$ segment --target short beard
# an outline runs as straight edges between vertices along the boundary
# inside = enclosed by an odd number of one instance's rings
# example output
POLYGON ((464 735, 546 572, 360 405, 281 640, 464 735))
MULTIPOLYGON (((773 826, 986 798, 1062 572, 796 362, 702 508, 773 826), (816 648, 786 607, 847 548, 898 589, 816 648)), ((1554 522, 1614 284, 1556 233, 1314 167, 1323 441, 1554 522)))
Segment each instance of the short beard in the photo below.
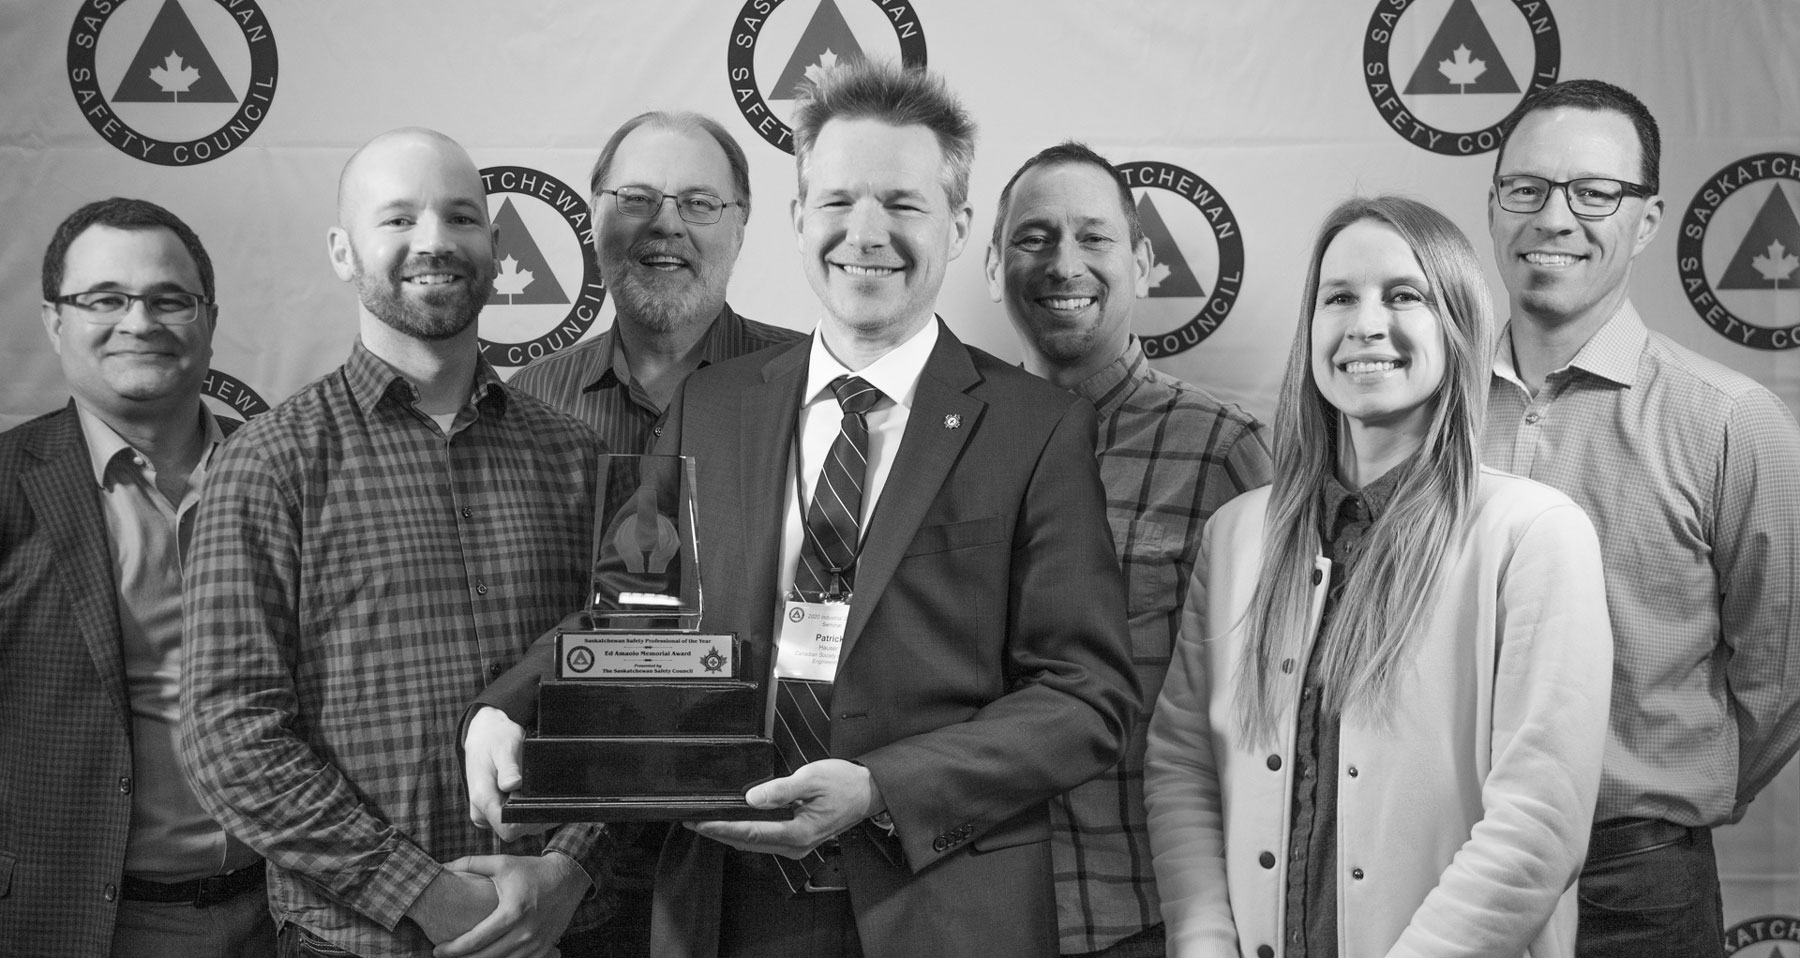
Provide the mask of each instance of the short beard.
POLYGON ((450 266, 472 277, 467 285, 451 286, 440 292, 427 292, 423 304, 413 302, 402 293, 404 261, 391 268, 384 277, 376 277, 365 271, 360 259, 352 248, 353 279, 362 305, 381 322, 410 337, 423 341, 439 341, 455 338, 475 322, 493 290, 494 277, 490 271, 481 271, 458 255, 449 255, 432 258, 427 262, 450 266))
MULTIPOLYGON (((666 333, 712 321, 722 308, 729 279, 729 269, 703 272, 697 268, 692 282, 676 283, 658 283, 650 274, 655 272, 639 265, 636 260, 641 253, 635 250, 618 251, 602 248, 598 255, 608 291, 615 299, 615 311, 622 316, 629 316, 632 324, 653 332, 666 333)), ((690 257, 690 269, 696 260, 690 257)))

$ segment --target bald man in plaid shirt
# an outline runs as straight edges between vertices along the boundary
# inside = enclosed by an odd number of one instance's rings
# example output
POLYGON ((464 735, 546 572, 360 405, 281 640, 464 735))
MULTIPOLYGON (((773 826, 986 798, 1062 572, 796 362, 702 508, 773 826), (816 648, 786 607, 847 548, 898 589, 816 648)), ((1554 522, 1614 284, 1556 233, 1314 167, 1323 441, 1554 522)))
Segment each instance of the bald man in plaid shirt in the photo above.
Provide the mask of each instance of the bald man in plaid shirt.
POLYGON ((441 133, 412 129, 382 134, 351 158, 340 181, 338 225, 329 232, 332 265, 359 293, 359 338, 346 363, 240 431, 219 457, 198 519, 186 597, 188 654, 182 700, 184 757, 204 807, 269 861, 270 906, 280 927, 282 955, 393 958, 431 954, 536 957, 552 953, 607 852, 595 826, 565 826, 547 837, 502 841, 465 815, 455 732, 465 703, 520 657, 535 637, 584 603, 600 437, 580 422, 504 385, 480 356, 474 319, 489 296, 497 266, 484 189, 468 154, 441 133))
POLYGON ((1241 409, 1151 368, 1129 325, 1133 303, 1148 293, 1152 253, 1130 194, 1105 159, 1077 142, 1046 148, 1023 165, 1002 193, 987 262, 990 293, 1005 306, 1025 350, 1025 368, 1091 401, 1099 412, 1098 458, 1115 543, 1126 578, 1133 661, 1147 705, 1118 766, 1052 801, 1053 847, 1061 953, 1112 958, 1161 958, 1164 939, 1147 838, 1142 784, 1146 727, 1168 666, 1203 526, 1214 510, 1240 493, 1268 482, 1273 464, 1259 423, 1241 409))

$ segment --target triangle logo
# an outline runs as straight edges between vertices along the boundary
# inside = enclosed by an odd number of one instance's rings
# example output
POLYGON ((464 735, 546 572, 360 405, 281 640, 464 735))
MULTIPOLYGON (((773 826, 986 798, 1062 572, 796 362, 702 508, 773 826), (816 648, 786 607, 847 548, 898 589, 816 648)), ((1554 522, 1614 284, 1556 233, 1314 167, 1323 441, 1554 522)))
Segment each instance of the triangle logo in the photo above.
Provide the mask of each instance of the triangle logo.
POLYGON ((1774 184, 1768 197, 1757 214, 1745 238, 1731 259, 1718 285, 1719 289, 1800 289, 1800 221, 1779 184, 1774 184))
POLYGON ((842 61, 864 59, 864 53, 834 0, 822 0, 805 30, 773 89, 770 100, 793 100, 797 97, 803 85, 811 81, 813 71, 827 69, 842 61))
POLYGON ((178 0, 165 0, 112 98, 116 102, 179 102, 234 103, 239 102, 178 0))
POLYGON ((1429 94, 1517 94, 1519 87, 1472 0, 1454 0, 1432 39, 1404 91, 1406 95, 1429 94))
POLYGON ((494 219, 494 225, 500 235, 494 254, 500 262, 500 272, 496 275, 494 290, 487 305, 563 305, 569 303, 569 299, 510 199, 506 198, 494 219))
POLYGON ((1207 295, 1187 262, 1157 209, 1147 193, 1138 200, 1138 212, 1142 227, 1152 246, 1152 258, 1149 298, 1202 297, 1207 295))

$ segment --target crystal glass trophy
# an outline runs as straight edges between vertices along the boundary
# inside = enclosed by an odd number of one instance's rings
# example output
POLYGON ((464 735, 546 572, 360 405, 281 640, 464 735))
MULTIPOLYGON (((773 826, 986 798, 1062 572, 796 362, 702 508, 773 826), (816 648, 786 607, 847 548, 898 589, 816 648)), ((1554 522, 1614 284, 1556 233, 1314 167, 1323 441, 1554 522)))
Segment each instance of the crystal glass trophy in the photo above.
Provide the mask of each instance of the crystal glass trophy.
POLYGON ((758 677, 744 675, 735 634, 699 632, 703 598, 695 520, 693 460, 684 456, 605 455, 596 513, 590 598, 579 627, 558 633, 556 678, 540 683, 537 732, 524 741, 521 761, 522 785, 509 799, 502 814, 507 822, 766 819, 791 818, 791 809, 753 809, 742 800, 747 788, 782 773, 778 752, 766 734, 758 677))

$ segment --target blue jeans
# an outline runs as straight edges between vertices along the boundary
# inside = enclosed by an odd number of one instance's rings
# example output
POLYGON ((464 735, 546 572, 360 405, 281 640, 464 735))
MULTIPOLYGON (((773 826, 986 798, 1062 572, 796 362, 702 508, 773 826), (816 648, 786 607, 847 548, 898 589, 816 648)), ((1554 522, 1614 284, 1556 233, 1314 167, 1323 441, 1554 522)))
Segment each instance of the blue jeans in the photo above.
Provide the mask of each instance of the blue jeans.
POLYGON ((1587 861, 1579 880, 1578 958, 1724 958, 1722 910, 1716 861, 1710 831, 1697 830, 1684 839, 1659 847, 1587 861))

